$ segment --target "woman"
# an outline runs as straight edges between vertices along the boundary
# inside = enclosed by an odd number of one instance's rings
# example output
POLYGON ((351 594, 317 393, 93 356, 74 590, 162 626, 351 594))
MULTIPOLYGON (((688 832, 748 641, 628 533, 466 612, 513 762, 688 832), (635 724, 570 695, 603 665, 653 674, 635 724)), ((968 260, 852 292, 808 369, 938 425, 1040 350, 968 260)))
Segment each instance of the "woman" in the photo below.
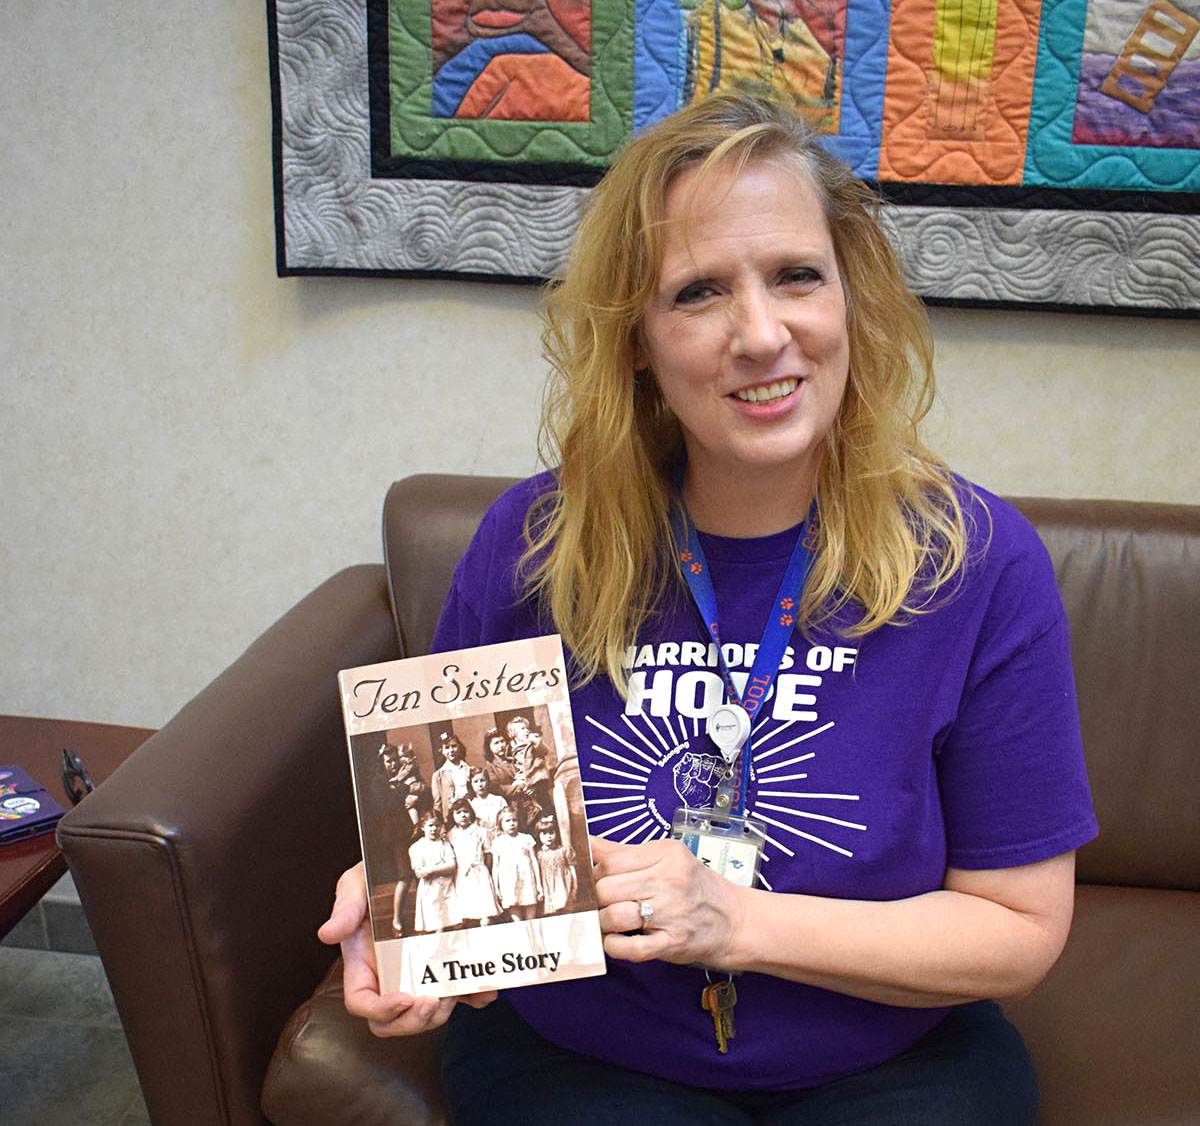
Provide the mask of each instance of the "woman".
POLYGON ((485 735, 483 741, 483 769, 488 777, 493 793, 506 797, 514 779, 515 773, 511 760, 511 751, 506 736, 497 729, 492 727, 485 735))
POLYGON ((415 882, 408 850, 415 840, 418 815, 409 785, 414 781, 419 781, 411 745, 386 743, 378 748, 378 761, 386 781, 386 802, 383 820, 388 850, 392 854, 395 883, 393 894, 392 931, 395 936, 402 936, 411 917, 411 905, 408 901, 408 893, 415 882))
POLYGON ((584 791, 597 761, 585 745, 597 730, 654 730, 665 747, 622 839, 591 838, 609 971, 604 977, 472 998, 472 1007, 376 994, 358 870, 345 874, 324 939, 344 942, 346 1003, 381 1035, 406 1035, 451 1020, 443 1057, 447 1095, 456 1123, 492 1122, 498 1094, 519 1080, 525 1122, 692 1122, 1033 1123, 1037 1094, 1025 1048, 992 1000, 1027 993, 1057 959, 1070 924, 1075 849, 1096 833, 1079 744, 1065 622, 1047 557, 1030 526, 1008 505, 953 476, 916 436, 932 394, 932 347, 924 311, 904 286, 867 191, 782 108, 745 96, 716 96, 659 123, 628 145, 590 199, 562 284, 549 293, 545 340, 555 379, 544 424, 550 473, 515 487, 489 511, 456 574, 434 645, 449 648, 559 631, 571 654, 584 791), (758 881, 748 888, 723 877, 667 833, 673 807, 722 806, 745 809, 766 834, 758 881), (755 715, 747 752, 702 725, 732 701, 755 715), (710 984, 728 992, 727 974, 738 993, 732 1030, 712 1012, 710 984))

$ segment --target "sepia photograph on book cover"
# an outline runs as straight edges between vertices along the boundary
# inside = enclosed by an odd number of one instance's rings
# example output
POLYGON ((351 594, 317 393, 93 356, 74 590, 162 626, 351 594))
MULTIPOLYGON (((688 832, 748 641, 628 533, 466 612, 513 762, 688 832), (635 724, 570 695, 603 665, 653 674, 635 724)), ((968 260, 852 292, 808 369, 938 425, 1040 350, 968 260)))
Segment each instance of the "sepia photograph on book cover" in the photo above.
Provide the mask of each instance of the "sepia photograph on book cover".
POLYGON ((338 673, 352 771, 381 991, 441 997, 602 974, 605 969, 582 792, 561 641, 554 635, 388 662, 338 673))

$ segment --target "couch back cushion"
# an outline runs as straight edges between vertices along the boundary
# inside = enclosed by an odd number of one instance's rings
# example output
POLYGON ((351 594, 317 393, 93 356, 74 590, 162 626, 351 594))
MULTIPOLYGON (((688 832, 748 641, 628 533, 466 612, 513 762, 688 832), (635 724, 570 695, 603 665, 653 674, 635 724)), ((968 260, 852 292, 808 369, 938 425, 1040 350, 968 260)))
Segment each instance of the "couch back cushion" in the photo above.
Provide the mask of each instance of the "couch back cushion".
MULTIPOLYGON (((1200 621, 1200 507, 1125 502, 1019 498, 1014 501, 1037 528, 1050 553, 1069 619, 1085 750, 1102 835, 1079 855, 1079 879, 1085 882, 1200 889, 1200 621)), ((425 474, 392 484, 384 508, 384 550, 401 652, 414 655, 427 652, 454 569, 487 507, 515 479, 425 474)))
POLYGON ((428 474, 410 477, 392 484, 385 500, 383 523, 383 543, 392 607, 403 657, 427 654, 458 561, 462 557, 487 509, 503 491, 517 482, 515 478, 428 474))
POLYGON ((1034 524, 1050 553, 1068 616, 1085 751, 1101 831, 1099 838, 1079 853, 1079 879, 1088 882, 1200 889, 1200 584, 1200 507, 1132 502, 1014 498, 1014 502, 1034 524))

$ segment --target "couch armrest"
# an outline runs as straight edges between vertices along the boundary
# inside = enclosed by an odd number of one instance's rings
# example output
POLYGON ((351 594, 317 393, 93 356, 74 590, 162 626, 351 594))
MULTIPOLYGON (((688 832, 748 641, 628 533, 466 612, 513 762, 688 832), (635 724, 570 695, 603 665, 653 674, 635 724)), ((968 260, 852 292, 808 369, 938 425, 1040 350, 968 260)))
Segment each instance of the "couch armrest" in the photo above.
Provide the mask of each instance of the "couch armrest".
POLYGON ((382 566, 365 564, 336 574, 283 617, 60 823, 59 838, 103 960, 153 1120, 157 1125, 262 1124, 259 1100, 263 1077, 282 1027, 320 979, 335 955, 314 937, 330 906, 336 875, 360 855, 336 678, 338 669, 395 658, 397 646, 382 566))
POLYGON ((377 1038, 370 1032, 366 1021, 352 1015, 345 1009, 339 958, 315 992, 293 1015, 283 1032, 264 1085, 262 1106, 272 1121, 293 1126, 329 1126, 333 1123, 353 1123, 358 1126, 444 1126, 447 1118, 440 1080, 439 1054, 445 1028, 407 1037, 377 1038))
POLYGON ((1200 1122, 1200 950, 1200 892, 1081 884, 1077 887, 1075 919, 1063 956, 1029 997, 1004 1002, 1005 1011, 1021 1031, 1033 1055, 1042 1088, 1042 1122, 1056 1126, 1194 1126, 1200 1122))

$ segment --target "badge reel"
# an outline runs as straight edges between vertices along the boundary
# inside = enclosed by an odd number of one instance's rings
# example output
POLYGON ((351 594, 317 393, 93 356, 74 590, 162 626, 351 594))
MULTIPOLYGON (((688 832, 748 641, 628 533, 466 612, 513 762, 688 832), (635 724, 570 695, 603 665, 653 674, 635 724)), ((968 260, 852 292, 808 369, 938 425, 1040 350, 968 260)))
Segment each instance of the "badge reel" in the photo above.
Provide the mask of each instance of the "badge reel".
POLYGON ((678 809, 673 819, 671 836, 682 841, 697 858, 735 885, 752 887, 757 877, 765 839, 763 828, 753 818, 733 812, 734 802, 731 784, 737 759, 750 734, 750 718, 745 709, 736 704, 724 704, 708 718, 707 731, 725 759, 726 768, 712 807, 696 808, 685 806, 678 809))

